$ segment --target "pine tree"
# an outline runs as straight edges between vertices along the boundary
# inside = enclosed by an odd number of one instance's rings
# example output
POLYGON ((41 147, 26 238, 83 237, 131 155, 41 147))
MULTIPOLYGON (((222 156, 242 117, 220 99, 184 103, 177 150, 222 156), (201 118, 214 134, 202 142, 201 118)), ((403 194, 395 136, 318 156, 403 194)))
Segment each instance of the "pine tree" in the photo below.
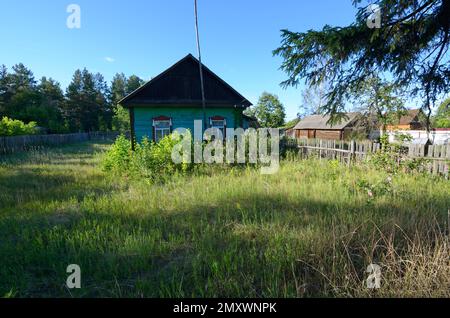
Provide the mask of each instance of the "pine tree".
POLYGON ((99 130, 112 130, 112 125, 113 109, 111 103, 111 92, 109 87, 102 74, 96 73, 94 76, 94 85, 96 92, 96 104, 98 105, 100 113, 99 116, 99 130))
POLYGON ((111 83, 111 102, 114 108, 115 107, 116 107, 121 99, 125 97, 127 93, 127 81, 128 81, 126 77, 123 73, 117 73, 113 78, 112 82, 111 83))
POLYGON ((69 85, 66 90, 66 102, 64 105, 64 110, 63 114, 69 127, 70 131, 82 131, 82 124, 81 120, 82 116, 83 100, 82 94, 83 84, 83 78, 81 70, 76 70, 69 85))
POLYGON ((6 115, 6 105, 8 98, 8 73, 7 69, 5 65, 0 65, 0 119, 4 116, 6 115))
MULTIPOLYGON (((404 86, 409 92, 409 96, 423 99, 422 108, 429 118, 435 101, 448 91, 450 84, 450 58, 448 52, 450 41, 450 0, 419 0, 415 1, 393 0, 377 0, 372 2, 379 6, 381 15, 381 28, 370 28, 367 21, 371 18, 366 6, 359 7, 355 22, 345 27, 332 27, 327 25, 320 31, 311 30, 299 33, 282 29, 282 44, 273 53, 283 58, 282 69, 288 74, 288 79, 281 84, 285 86, 296 86, 304 80, 310 85, 315 85, 326 80, 330 81, 327 103, 322 111, 335 117, 345 110, 345 106, 352 86, 362 83, 370 74, 377 73, 385 75, 389 74, 393 78, 396 85, 404 86)), ((356 6, 362 4, 363 0, 352 0, 356 6)))
POLYGON ((144 81, 142 79, 135 75, 131 75, 127 80, 126 93, 129 94, 134 91, 140 87, 144 84, 144 81))
POLYGON ((60 133, 67 132, 67 127, 64 126, 63 118, 63 114, 64 96, 60 84, 51 78, 42 77, 38 86, 38 90, 41 97, 41 103, 39 107, 41 113, 45 115, 44 117, 39 119, 35 118, 39 125, 47 128, 50 133, 60 133))
POLYGON ((8 74, 8 88, 9 96, 5 106, 5 113, 8 117, 24 121, 24 122, 37 121, 36 115, 38 112, 41 119, 45 115, 39 112, 39 106, 41 102, 41 97, 37 89, 36 81, 32 72, 21 63, 12 66, 13 73, 8 74))
POLYGON ((123 73, 117 73, 114 77, 112 81, 111 88, 111 101, 114 113, 112 121, 113 130, 124 132, 129 130, 130 125, 129 118, 129 112, 120 105, 119 106, 119 101, 124 98, 127 94, 127 88, 128 80, 123 73))

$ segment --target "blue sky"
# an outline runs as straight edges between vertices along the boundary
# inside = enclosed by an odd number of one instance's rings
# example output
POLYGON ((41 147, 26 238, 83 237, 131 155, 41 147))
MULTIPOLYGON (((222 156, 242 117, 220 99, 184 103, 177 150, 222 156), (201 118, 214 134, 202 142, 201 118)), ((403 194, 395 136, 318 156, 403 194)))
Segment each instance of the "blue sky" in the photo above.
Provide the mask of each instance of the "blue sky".
MULTIPOLYGON (((0 36, 2 44, 0 51, 0 64, 5 64, 8 68, 21 61, 34 72, 36 78, 46 75, 59 81, 65 90, 75 70, 86 67, 93 72, 101 72, 109 82, 115 73, 123 72, 127 75, 136 74, 147 81, 189 53, 196 55, 193 0, 38 0, 0 0, 0 36), (69 29, 66 25, 68 14, 65 9, 71 3, 81 6, 81 29, 69 29)), ((341 27, 352 22, 356 11, 349 0, 198 0, 203 62, 216 73, 251 101, 256 104, 259 95, 264 91, 277 94, 286 107, 288 120, 294 118, 301 103, 301 88, 282 89, 279 85, 286 77, 280 69, 281 59, 272 55, 272 51, 280 45, 280 30, 285 28, 295 31, 303 31, 322 28, 326 24, 341 27)))

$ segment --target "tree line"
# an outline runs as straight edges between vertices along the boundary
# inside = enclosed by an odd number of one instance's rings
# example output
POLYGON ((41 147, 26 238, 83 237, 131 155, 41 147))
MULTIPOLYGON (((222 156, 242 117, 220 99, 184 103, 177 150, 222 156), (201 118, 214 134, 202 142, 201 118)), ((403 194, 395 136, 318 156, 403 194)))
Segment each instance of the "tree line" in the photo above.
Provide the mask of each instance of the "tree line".
MULTIPOLYGON (((117 73, 109 84, 101 73, 90 73, 86 68, 74 72, 71 82, 64 92, 57 80, 43 76, 40 80, 36 80, 32 71, 21 63, 12 66, 10 72, 5 65, 0 65, 0 119, 6 117, 11 118, 10 123, 19 121, 26 123, 35 122, 40 129, 48 133, 63 133, 113 130, 118 131, 129 131, 129 112, 117 104, 121 99, 144 84, 143 80, 134 74, 128 77, 121 73, 117 73)), ((247 114, 257 118, 263 127, 278 127, 283 125, 285 117, 285 110, 277 96, 264 92, 261 96, 256 106, 248 110, 247 114)))
POLYGON ((141 86, 145 82, 136 75, 126 76, 122 73, 116 73, 111 83, 107 82, 102 74, 89 72, 86 68, 82 70, 76 70, 69 85, 64 92, 59 83, 51 78, 43 77, 37 81, 31 70, 21 63, 13 66, 9 71, 5 65, 0 65, 0 118, 7 117, 25 122, 35 122, 40 129, 48 133, 62 133, 115 130, 124 131, 129 129, 128 112, 118 105, 118 101, 141 86))

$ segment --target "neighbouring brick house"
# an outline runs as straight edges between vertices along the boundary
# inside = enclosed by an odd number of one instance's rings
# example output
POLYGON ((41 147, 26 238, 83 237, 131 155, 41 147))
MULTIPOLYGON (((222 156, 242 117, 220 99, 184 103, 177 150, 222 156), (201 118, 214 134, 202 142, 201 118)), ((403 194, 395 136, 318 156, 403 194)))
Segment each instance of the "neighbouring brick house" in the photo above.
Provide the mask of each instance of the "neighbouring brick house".
POLYGON ((409 110, 396 121, 390 125, 386 126, 387 131, 404 130, 425 130, 426 128, 422 122, 421 123, 420 117, 422 113, 420 109, 412 109, 414 110, 409 110))

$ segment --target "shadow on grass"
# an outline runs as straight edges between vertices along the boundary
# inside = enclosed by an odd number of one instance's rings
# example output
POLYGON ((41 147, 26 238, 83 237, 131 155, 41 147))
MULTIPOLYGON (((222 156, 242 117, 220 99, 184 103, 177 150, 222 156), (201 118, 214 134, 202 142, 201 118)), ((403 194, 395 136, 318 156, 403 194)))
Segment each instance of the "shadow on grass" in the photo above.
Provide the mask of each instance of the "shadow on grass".
MULTIPOLYGON (((375 224, 381 228, 393 228, 394 222, 408 230, 413 228, 411 221, 421 213, 414 208, 414 202, 406 203, 404 208, 395 211, 389 201, 374 207, 348 202, 337 205, 308 199, 295 201, 286 197, 248 193, 238 198, 232 198, 210 205, 200 203, 167 213, 143 213, 138 215, 121 211, 112 211, 105 207, 82 214, 67 212, 65 223, 37 216, 18 223, 0 221, 0 231, 8 238, 0 244, 0 255, 3 263, 0 269, 0 294, 15 288, 20 297, 70 296, 64 286, 66 265, 79 263, 83 272, 83 290, 70 292, 77 297, 196 297, 295 297, 302 294, 298 285, 305 284, 303 296, 333 296, 332 289, 323 277, 298 260, 303 259, 323 265, 332 260, 332 235, 339 234, 342 240, 366 222, 368 228, 348 241, 348 250, 339 253, 349 253, 353 266, 364 273, 366 264, 359 253, 361 244, 369 246, 375 224), (327 260, 322 263, 320 256, 327 260)), ((440 210, 447 202, 431 202, 430 198, 416 198, 432 206, 437 218, 443 220, 440 210)))
POLYGON ((13 165, 34 163, 38 160, 43 161, 39 163, 53 162, 53 158, 59 159, 72 157, 76 155, 79 159, 84 153, 86 158, 92 158, 92 155, 97 152, 101 152, 105 150, 107 146, 112 144, 112 142, 106 141, 97 141, 93 142, 88 142, 78 143, 57 147, 38 147, 25 152, 21 152, 10 154, 0 155, 0 164, 7 165, 11 164, 13 165))
POLYGON ((49 202, 56 201, 63 201, 74 198, 78 201, 82 201, 87 196, 99 196, 106 195, 117 189, 114 185, 106 183, 104 175, 98 174, 94 174, 88 178, 81 178, 73 176, 73 172, 69 173, 62 171, 55 173, 48 174, 46 170, 36 169, 28 169, 22 168, 12 173, 0 177, 0 208, 26 209, 26 205, 33 202, 42 206, 49 202))
POLYGON ((88 166, 98 165, 93 154, 104 151, 108 142, 94 144, 90 143, 71 144, 60 148, 51 148, 44 151, 35 151, 4 156, 0 159, 0 208, 7 208, 25 209, 28 203, 32 203, 44 205, 49 202, 74 198, 79 201, 88 196, 98 196, 105 195, 114 190, 114 186, 108 183, 103 175, 94 167, 90 171, 83 170, 88 166))

